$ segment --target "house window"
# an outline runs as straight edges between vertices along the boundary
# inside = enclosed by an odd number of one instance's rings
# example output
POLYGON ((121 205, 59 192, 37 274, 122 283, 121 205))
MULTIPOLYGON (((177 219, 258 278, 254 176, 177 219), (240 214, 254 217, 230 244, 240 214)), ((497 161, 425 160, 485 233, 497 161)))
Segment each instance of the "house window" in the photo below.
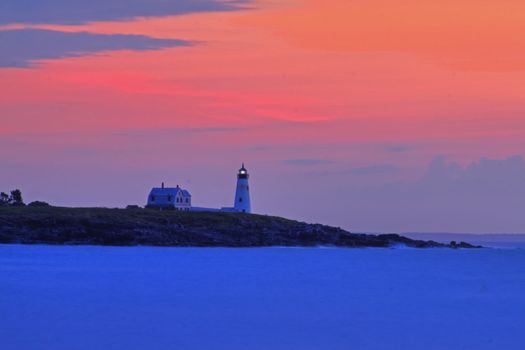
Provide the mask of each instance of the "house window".
POLYGON ((242 202, 243 200, 243 198, 241 196, 239 199, 239 202, 242 202))
POLYGON ((153 194, 151 197, 151 201, 154 202, 155 201, 155 197, 153 194))
POLYGON ((186 203, 189 203, 189 198, 186 198, 186 203))
POLYGON ((172 196, 170 195, 168 195, 168 201, 171 202, 172 200, 172 196))

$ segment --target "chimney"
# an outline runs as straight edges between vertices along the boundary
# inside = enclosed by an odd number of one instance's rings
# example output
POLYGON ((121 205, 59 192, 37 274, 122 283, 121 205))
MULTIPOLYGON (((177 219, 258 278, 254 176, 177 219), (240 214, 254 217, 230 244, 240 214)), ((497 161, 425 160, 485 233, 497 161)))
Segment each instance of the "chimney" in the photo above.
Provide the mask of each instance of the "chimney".
POLYGON ((163 181, 161 185, 162 189, 164 189, 164 183, 163 181))

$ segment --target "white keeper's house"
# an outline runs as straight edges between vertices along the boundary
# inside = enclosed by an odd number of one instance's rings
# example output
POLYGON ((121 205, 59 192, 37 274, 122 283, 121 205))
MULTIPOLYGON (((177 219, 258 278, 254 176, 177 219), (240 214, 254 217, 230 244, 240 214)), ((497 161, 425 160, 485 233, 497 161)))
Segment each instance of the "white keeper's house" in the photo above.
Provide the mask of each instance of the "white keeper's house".
POLYGON ((152 188, 148 197, 147 206, 149 208, 167 209, 171 209, 187 211, 191 210, 191 194, 186 190, 179 187, 179 185, 173 188, 165 187, 163 182, 161 187, 152 188))

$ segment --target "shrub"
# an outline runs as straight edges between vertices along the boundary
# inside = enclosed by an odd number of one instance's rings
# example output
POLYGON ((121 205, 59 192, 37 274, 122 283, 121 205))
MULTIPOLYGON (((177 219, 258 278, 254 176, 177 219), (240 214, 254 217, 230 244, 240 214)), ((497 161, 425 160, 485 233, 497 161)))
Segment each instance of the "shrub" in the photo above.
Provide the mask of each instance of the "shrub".
POLYGON ((30 207, 47 207, 51 206, 46 202, 42 201, 34 201, 30 203, 27 205, 30 207))
POLYGON ((8 205, 9 203, 9 199, 10 199, 9 195, 4 192, 1 192, 0 195, 0 205, 8 205))

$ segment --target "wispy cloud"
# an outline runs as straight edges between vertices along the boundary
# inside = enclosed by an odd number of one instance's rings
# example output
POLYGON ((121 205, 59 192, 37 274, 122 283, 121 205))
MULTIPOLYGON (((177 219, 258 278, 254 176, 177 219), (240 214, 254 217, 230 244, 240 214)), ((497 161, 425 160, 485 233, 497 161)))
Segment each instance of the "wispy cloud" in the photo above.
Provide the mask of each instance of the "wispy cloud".
POLYGON ((230 11, 239 9, 242 5, 248 2, 244 0, 227 1, 215 0, 95 0, 88 1, 84 0, 1 0, 0 5, 0 24, 24 23, 29 24, 81 24, 89 22, 102 21, 127 20, 139 17, 162 16, 177 15, 198 12, 221 11, 230 11))
POLYGON ((392 145, 388 145, 384 147, 385 151, 392 153, 402 153, 410 151, 414 149, 415 147, 414 145, 402 144, 394 144, 392 145))
POLYGON ((351 169, 351 173, 355 175, 375 175, 389 173, 393 172, 397 170, 397 167, 393 165, 387 164, 376 164, 378 165, 373 165, 361 167, 358 167, 351 169))
POLYGON ((303 158, 299 159, 291 159, 285 160, 282 162, 289 165, 302 166, 311 166, 329 164, 333 163, 333 161, 325 159, 318 159, 303 158))
POLYGON ((139 51, 150 50, 156 50, 170 47, 191 45, 191 43, 183 40, 153 38, 148 36, 115 34, 111 35, 82 32, 66 32, 37 29, 23 29, 19 30, 8 30, 0 31, 0 67, 31 67, 41 60, 81 56, 105 51, 124 50, 135 50, 139 51))
POLYGON ((212 133, 230 133, 244 130, 242 128, 228 127, 192 127, 190 128, 155 128, 135 130, 135 129, 128 130, 118 131, 112 133, 113 136, 126 137, 158 137, 173 136, 175 135, 179 136, 184 135, 212 133))

